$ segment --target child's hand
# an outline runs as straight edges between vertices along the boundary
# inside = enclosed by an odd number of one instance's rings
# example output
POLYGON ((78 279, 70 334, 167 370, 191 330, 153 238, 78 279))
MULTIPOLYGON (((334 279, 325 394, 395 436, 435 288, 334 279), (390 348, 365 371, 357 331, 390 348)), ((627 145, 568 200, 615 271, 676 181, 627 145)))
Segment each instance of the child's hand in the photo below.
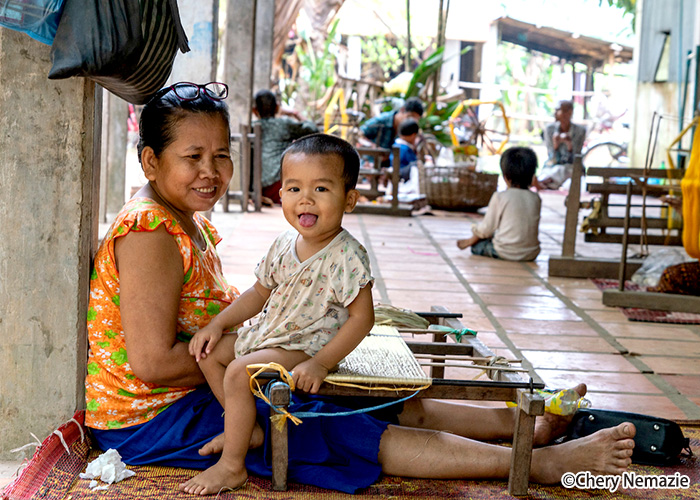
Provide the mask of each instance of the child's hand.
POLYGON ((212 351, 222 336, 224 330, 211 323, 210 324, 199 330, 190 341, 189 346, 189 353, 194 356, 197 362, 207 357, 212 351))
POLYGON ((316 394, 328 373, 328 369, 323 366, 312 358, 299 364, 292 369, 292 374, 296 389, 298 389, 312 394, 316 394))

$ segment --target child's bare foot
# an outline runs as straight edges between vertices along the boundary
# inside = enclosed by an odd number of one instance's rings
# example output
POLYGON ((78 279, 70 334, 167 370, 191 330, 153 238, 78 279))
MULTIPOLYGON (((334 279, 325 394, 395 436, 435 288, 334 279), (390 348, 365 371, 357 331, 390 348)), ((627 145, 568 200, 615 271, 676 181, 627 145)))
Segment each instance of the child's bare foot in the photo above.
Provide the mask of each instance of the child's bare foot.
POLYGON ((232 467, 220 460, 218 463, 207 469, 191 479, 184 483, 180 484, 179 489, 187 493, 201 495, 217 494, 223 489, 230 490, 237 489, 243 486, 247 480, 247 472, 245 468, 232 467))
POLYGON ((632 423, 625 422, 615 427, 604 429, 586 437, 566 442, 562 444, 533 450, 531 473, 531 479, 535 482, 546 484, 555 484, 560 482, 562 475, 567 472, 576 473, 584 471, 588 471, 594 474, 622 474, 631 463, 631 457, 634 446, 634 437, 636 430, 632 423))
MULTIPOLYGON (((568 416, 557 415, 547 412, 542 416, 537 417, 535 425, 533 445, 538 446, 543 446, 549 444, 555 439, 565 434, 568 426, 573 418, 573 414, 568 416)), ((582 383, 573 388, 581 397, 585 396, 588 387, 582 383)))
MULTIPOLYGON (((198 453, 203 456, 219 453, 223 452, 224 440, 224 434, 222 433, 211 440, 198 450, 198 453)), ((249 449, 260 447, 264 441, 264 433, 261 427, 256 422, 249 445, 249 449)))
POLYGON ((470 245, 470 240, 468 239, 459 239, 461 240, 457 240, 457 245, 459 249, 463 250, 469 247, 470 245))

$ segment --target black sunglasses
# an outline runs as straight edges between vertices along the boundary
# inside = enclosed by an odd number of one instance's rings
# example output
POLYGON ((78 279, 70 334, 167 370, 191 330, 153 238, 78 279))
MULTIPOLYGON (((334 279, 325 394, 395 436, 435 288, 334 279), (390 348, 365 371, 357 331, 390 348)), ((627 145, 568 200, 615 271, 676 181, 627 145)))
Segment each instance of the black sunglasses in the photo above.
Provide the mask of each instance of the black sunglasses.
POLYGON ((214 100, 224 100, 228 95, 228 85, 218 82, 210 82, 202 85, 189 82, 179 82, 160 90, 153 96, 152 100, 156 100, 161 98, 172 91, 177 98, 183 101, 191 101, 197 99, 202 94, 214 100))

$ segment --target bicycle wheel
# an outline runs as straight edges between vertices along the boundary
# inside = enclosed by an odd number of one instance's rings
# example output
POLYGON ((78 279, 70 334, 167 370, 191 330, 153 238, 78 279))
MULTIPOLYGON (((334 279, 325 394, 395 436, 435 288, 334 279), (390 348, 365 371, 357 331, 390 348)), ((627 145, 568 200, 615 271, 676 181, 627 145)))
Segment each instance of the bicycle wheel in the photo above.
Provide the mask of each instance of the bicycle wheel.
POLYGON ((626 145, 610 141, 595 144, 588 148, 584 154, 583 159, 583 163, 585 167, 615 167, 628 166, 629 162, 626 145))

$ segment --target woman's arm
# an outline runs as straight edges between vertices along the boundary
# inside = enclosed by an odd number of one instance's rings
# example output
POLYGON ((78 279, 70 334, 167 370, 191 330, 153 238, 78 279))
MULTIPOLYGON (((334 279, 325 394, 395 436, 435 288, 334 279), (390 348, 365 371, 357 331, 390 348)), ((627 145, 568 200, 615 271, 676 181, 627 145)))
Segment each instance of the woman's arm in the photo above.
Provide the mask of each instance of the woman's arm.
POLYGON ((187 344, 176 339, 179 304, 184 277, 182 259, 176 243, 172 236, 162 226, 151 232, 132 232, 116 240, 114 249, 120 282, 120 310, 129 362, 135 375, 143 381, 166 386, 192 386, 204 383, 205 379, 195 360, 189 353, 187 344))
POLYGON ((355 348, 369 332, 374 324, 374 311, 371 290, 371 284, 367 284, 347 307, 349 315, 348 319, 341 327, 333 338, 312 358, 294 367, 293 376, 297 388, 313 394, 317 392, 329 371, 355 348))

